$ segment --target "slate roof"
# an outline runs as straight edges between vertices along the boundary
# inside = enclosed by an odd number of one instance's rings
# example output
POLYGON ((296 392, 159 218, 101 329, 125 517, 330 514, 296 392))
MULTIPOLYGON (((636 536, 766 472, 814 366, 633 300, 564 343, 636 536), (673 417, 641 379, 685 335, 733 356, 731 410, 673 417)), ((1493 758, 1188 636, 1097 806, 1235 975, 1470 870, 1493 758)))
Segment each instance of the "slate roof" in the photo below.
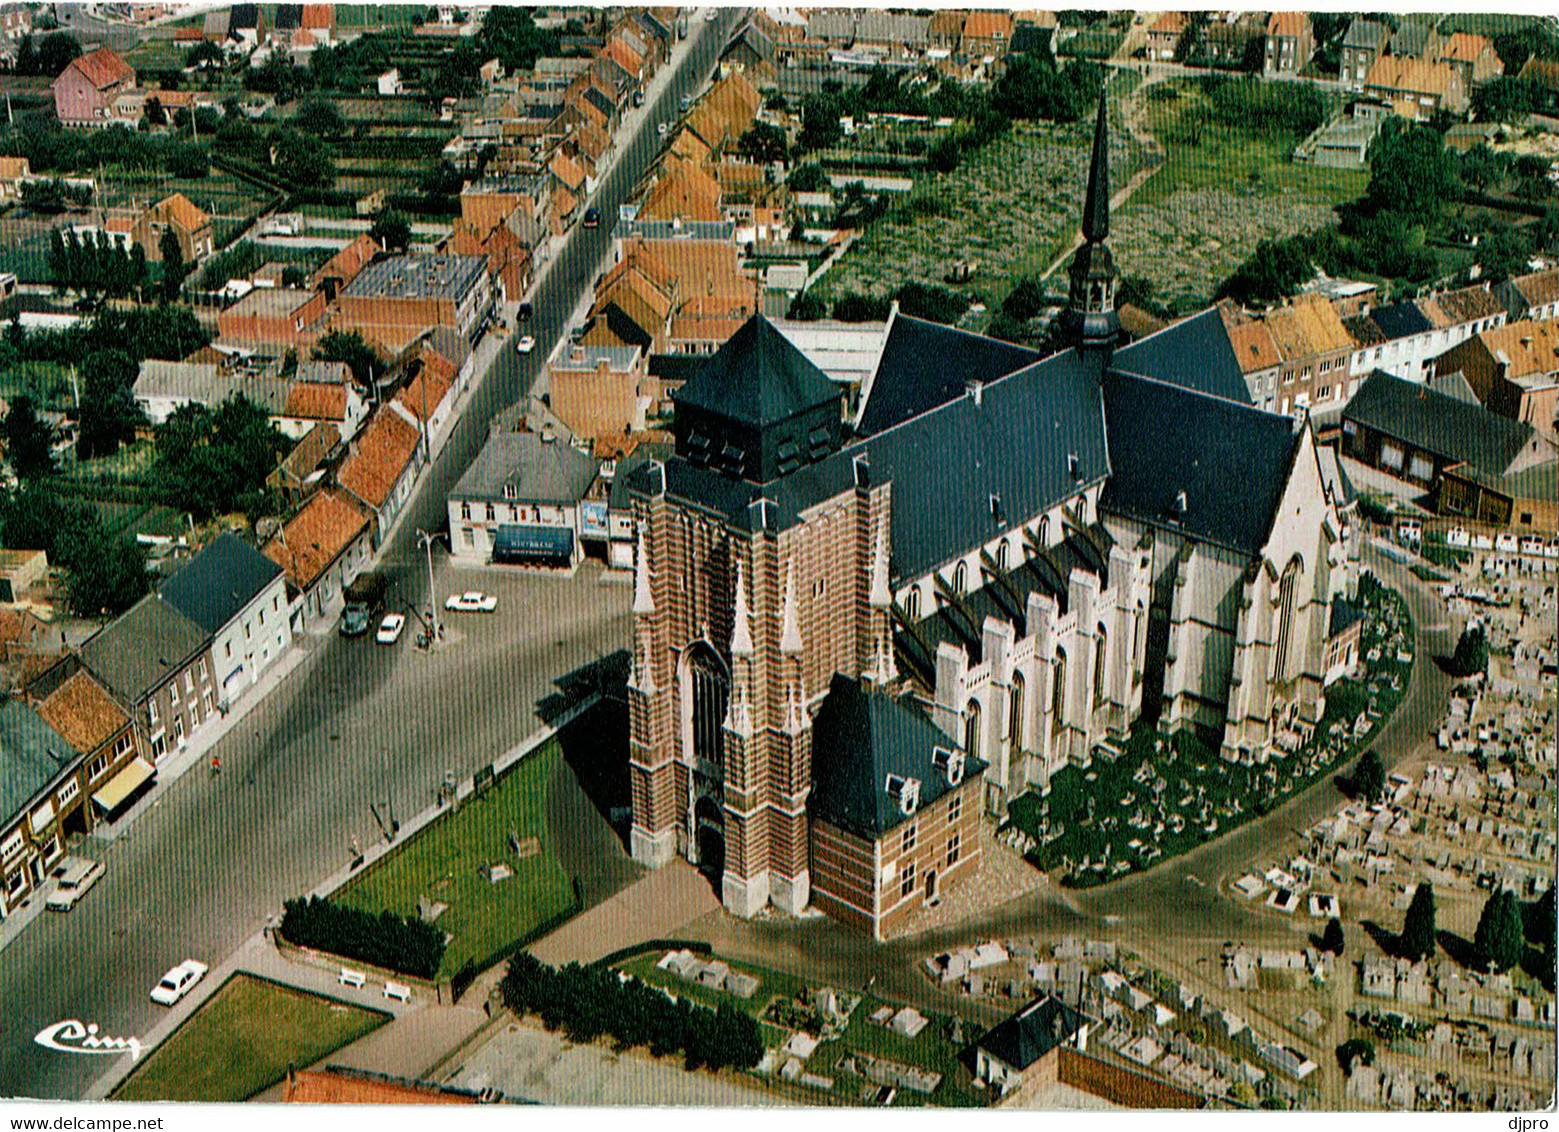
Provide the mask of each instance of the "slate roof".
POLYGON ((1421 21, 1403 21, 1391 36, 1389 49, 1393 54, 1401 56, 1420 56, 1426 50, 1431 30, 1431 25, 1421 21))
POLYGON ((1335 637, 1363 619, 1363 610, 1340 595, 1333 599, 1328 630, 1328 637, 1335 637))
POLYGON ((725 343, 701 370, 673 395, 677 406, 691 406, 758 428, 780 422, 823 404, 839 400, 839 388, 762 315, 752 318, 725 343))
POLYGON ((963 395, 970 380, 990 382, 1040 360, 1041 355, 1029 349, 901 314, 892 319, 875 373, 871 377, 855 430, 862 435, 874 435, 963 395))
POLYGON ((33 799, 78 757, 71 745, 41 717, 37 711, 20 699, 7 699, 0 707, 0 825, 7 825, 31 803, 33 799))
POLYGON ((269 585, 282 573, 280 566, 233 534, 224 533, 201 550, 158 589, 162 597, 211 634, 220 632, 269 585))
POLYGON ((1292 420, 1216 397, 1118 373, 1108 373, 1102 384, 1111 473, 1100 499, 1100 507, 1156 526, 1166 526, 1244 553, 1257 553, 1265 542, 1292 463, 1297 439, 1292 420), (1176 505, 1179 492, 1185 492, 1186 510, 1180 513, 1176 505))
POLYGON ((1085 1017, 1053 996, 1045 996, 998 1024, 980 1039, 977 1046, 1007 1065, 1019 1070, 1026 1069, 1052 1050, 1066 1043, 1086 1022, 1085 1017))
POLYGON ((1413 301, 1404 301, 1386 306, 1374 308, 1369 315, 1388 340, 1416 335, 1433 329, 1433 325, 1413 301))
POLYGON ((556 438, 547 438, 530 431, 493 433, 449 495, 450 500, 485 500, 572 506, 581 500, 599 473, 600 460, 556 438), (512 484, 516 490, 512 500, 503 494, 505 486, 512 484))
POLYGON ((155 591, 81 645, 80 655, 87 668, 124 703, 135 705, 187 665, 211 641, 211 633, 155 591))
POLYGON ((1221 317, 1215 307, 1172 324, 1161 331, 1114 351, 1111 362, 1111 369, 1150 378, 1246 405, 1250 404, 1250 393, 1221 317))
MULTIPOLYGON (((933 761, 936 749, 955 751, 957 747, 912 701, 863 689, 858 681, 836 673, 815 719, 813 729, 813 786, 808 805, 813 818, 869 838, 879 837, 910 818, 886 790, 889 774, 919 781, 919 808, 924 809, 954 789, 933 761)), ((978 758, 966 757, 963 782, 976 780, 987 764, 978 758)))
POLYGON ((1388 27, 1380 22, 1362 18, 1355 18, 1350 23, 1341 45, 1345 48, 1362 48, 1376 51, 1380 50, 1388 33, 1388 27))
POLYGON ((1377 370, 1366 379, 1342 413, 1342 420, 1351 420, 1451 461, 1464 461, 1489 474, 1502 475, 1536 434, 1530 425, 1491 413, 1478 406, 1377 370))
POLYGON ((1356 344, 1361 347, 1371 347, 1384 344, 1389 339, 1376 321, 1366 314, 1342 318, 1342 324, 1356 344))

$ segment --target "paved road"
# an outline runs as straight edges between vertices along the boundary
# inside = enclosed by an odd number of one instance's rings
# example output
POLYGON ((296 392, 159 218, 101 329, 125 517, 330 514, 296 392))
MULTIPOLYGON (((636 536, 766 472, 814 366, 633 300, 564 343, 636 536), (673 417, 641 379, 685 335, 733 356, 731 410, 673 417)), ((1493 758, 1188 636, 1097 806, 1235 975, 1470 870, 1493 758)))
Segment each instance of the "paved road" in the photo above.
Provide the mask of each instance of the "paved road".
MULTIPOLYGON (((706 918, 684 933, 709 940, 723 955, 765 962, 837 985, 857 986, 874 977, 880 992, 919 1005, 945 1009, 949 999, 920 976, 916 966, 928 953, 1003 936, 1059 937, 1085 933, 1094 938, 1210 941, 1292 939, 1290 923, 1220 893, 1218 882, 1291 847, 1288 837, 1336 809, 1344 800, 1330 776, 1270 814, 1156 868, 1081 893, 1050 886, 955 927, 872 947, 859 932, 823 918, 800 924, 782 919, 742 922, 723 915, 706 918)), ((1415 624, 1417 657, 1403 701, 1375 744, 1388 769, 1412 755, 1443 717, 1451 682, 1429 658, 1451 652, 1455 639, 1449 628, 1424 629, 1447 622, 1441 600, 1405 568, 1370 548, 1364 560, 1386 583, 1404 594, 1415 624)), ((995 1008, 968 1007, 966 1011, 996 1020, 995 1008)))
MULTIPOLYGON (((487 571, 455 570, 444 563, 438 592, 481 587, 501 596, 498 616, 451 615, 457 645, 432 656, 329 636, 312 643, 317 652, 218 744, 225 770, 216 780, 199 771, 180 780, 107 851, 108 875, 70 915, 41 917, 5 949, 0 966, 0 1096, 81 1097, 107 1059, 51 1052, 32 1043, 32 1035, 48 1024, 73 1016, 120 1037, 141 1034, 162 1014, 146 997, 163 970, 189 955, 216 965, 290 898, 341 865, 351 834, 368 844, 379 836, 369 806, 391 795, 397 813, 409 813, 428 802, 447 769, 464 776, 538 727, 532 708, 559 675, 623 646, 630 634, 628 586, 599 584, 598 571, 587 569, 571 582, 487 571)), ((477 388, 386 552, 400 601, 425 603, 427 576, 415 529, 444 527, 446 494, 480 446, 492 415, 527 392, 606 250, 611 234, 606 226, 571 233, 532 298, 537 351, 523 358, 506 346, 477 388)), ((738 12, 724 9, 718 21, 690 23, 691 49, 592 202, 610 218, 660 147, 653 123, 674 116, 680 97, 705 82, 738 12)))

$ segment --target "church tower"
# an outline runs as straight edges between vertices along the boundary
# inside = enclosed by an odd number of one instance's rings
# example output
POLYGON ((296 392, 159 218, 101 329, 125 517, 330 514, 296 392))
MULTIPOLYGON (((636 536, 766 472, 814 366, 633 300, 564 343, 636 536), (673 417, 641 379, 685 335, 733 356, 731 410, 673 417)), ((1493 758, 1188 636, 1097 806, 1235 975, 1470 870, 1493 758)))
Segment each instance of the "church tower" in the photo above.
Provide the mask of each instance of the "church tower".
POLYGON ((1115 306, 1118 275, 1106 242, 1109 232, 1109 186, 1107 113, 1105 95, 1101 89, 1082 222, 1084 242, 1075 255, 1069 269, 1070 282, 1068 304, 1063 316, 1067 342, 1081 349, 1100 348, 1111 350, 1121 338, 1121 329, 1115 306))

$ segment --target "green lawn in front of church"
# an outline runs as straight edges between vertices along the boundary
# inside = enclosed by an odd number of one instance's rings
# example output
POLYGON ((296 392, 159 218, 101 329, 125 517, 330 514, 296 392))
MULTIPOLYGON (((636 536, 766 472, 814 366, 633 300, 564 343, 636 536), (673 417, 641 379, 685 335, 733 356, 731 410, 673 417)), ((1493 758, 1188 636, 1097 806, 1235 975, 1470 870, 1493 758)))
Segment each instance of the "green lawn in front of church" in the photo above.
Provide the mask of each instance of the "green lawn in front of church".
POLYGON ((1411 621, 1402 598, 1367 576, 1360 583, 1359 603, 1366 614, 1360 642, 1361 679, 1343 678, 1329 687, 1323 720, 1312 735, 1294 751, 1252 768, 1226 762, 1188 731, 1166 736, 1143 724, 1135 726, 1115 757, 1097 750, 1089 767, 1066 766, 1053 776, 1048 797, 1032 791, 1014 800, 1003 828, 1017 827, 1036 842, 1027 859, 1071 887, 1089 887, 1172 858, 1285 802, 1325 776, 1345 771, 1376 735, 1402 699, 1411 667, 1411 621))

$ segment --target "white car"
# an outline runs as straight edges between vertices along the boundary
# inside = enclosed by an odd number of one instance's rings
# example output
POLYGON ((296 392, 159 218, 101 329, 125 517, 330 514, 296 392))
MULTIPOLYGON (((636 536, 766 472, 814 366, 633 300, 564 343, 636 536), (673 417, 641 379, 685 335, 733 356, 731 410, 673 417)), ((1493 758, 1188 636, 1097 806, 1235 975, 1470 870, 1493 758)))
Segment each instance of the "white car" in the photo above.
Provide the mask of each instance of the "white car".
POLYGON ((478 591, 470 591, 459 594, 452 594, 446 599, 445 608, 450 611, 473 612, 495 612, 499 600, 496 595, 488 595, 478 591))
POLYGON ((662 121, 657 126, 657 132, 659 136, 664 137, 668 132, 670 123, 662 121))
POLYGON ((526 354, 532 352, 535 346, 535 340, 533 336, 527 334, 521 337, 517 343, 517 349, 519 353, 526 354))
POLYGON ((68 911, 90 890, 104 872, 104 862, 78 858, 68 858, 54 872, 59 879, 55 890, 46 900, 46 908, 57 911, 68 911))
POLYGON ((406 622, 405 615, 397 613, 390 613, 383 618, 376 633, 376 641, 381 644, 393 644, 397 642, 405 628, 406 622))
POLYGON ((179 1002, 208 971, 208 966, 193 959, 186 959, 182 963, 168 971, 150 994, 152 1001, 170 1007, 179 1002))

